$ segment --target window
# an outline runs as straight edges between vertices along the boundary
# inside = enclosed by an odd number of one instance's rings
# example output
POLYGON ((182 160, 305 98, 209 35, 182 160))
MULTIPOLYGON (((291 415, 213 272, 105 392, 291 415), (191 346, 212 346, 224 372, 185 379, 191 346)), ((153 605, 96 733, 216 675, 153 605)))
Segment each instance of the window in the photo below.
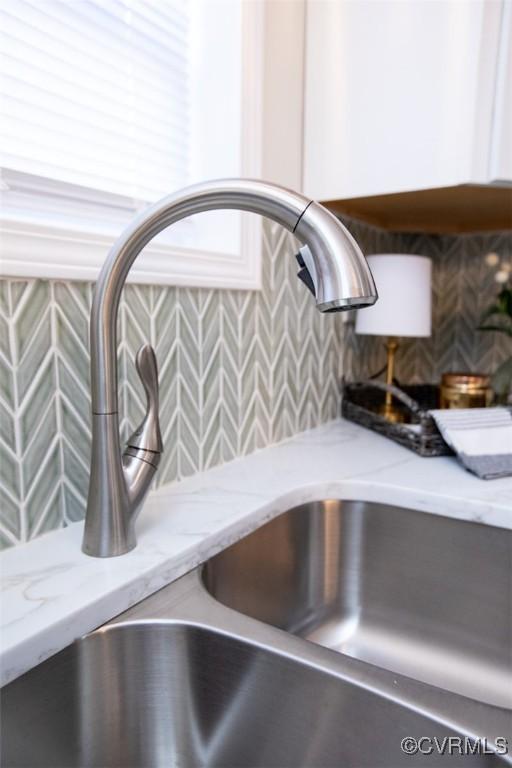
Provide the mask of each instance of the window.
MULTIPOLYGON (((113 240, 136 212, 160 197, 198 180, 223 176, 259 174, 259 129, 257 115, 260 81, 261 4, 227 0, 0 0, 3 47, 0 116, 0 163, 2 167, 2 270, 3 274, 94 279, 113 240)), ((259 278, 258 238, 256 218, 230 212, 206 214, 178 223, 148 246, 132 270, 131 279, 141 282, 257 287, 259 278)))

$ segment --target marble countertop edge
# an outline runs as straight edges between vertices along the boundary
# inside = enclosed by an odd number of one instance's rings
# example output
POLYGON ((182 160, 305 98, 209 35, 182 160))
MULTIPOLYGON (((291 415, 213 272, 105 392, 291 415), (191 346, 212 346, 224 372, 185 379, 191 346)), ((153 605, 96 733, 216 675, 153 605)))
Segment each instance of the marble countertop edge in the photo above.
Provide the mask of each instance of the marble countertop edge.
POLYGON ((2 605, 0 616, 0 684, 5 684, 45 659, 189 571, 282 512, 306 502, 330 498, 357 499, 387 503, 472 522, 512 529, 512 479, 483 482, 465 472, 452 456, 426 460, 371 432, 339 419, 278 444, 151 492, 137 523, 138 547, 123 557, 108 559, 89 558, 80 551, 83 523, 76 523, 0 554, 2 605))

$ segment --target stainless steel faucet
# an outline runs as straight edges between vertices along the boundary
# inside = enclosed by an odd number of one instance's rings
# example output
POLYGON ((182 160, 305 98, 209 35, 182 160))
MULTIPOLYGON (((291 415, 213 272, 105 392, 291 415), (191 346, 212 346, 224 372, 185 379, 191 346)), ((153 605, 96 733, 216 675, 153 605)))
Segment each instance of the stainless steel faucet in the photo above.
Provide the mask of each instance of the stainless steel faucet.
POLYGON ((299 275, 315 295, 317 308, 322 312, 343 310, 372 305, 378 297, 370 270, 356 242, 337 218, 320 205, 294 192, 266 182, 246 179, 228 179, 200 184, 166 197, 143 211, 123 233, 113 246, 99 276, 94 295, 90 328, 92 407, 92 451, 89 490, 82 551, 92 556, 107 557, 124 554, 135 546, 134 522, 158 466, 163 449, 158 418, 158 378, 156 358, 152 346, 144 345, 137 354, 136 365, 147 396, 147 413, 142 423, 129 439, 124 453, 120 448, 117 383, 117 317, 121 292, 130 268, 143 247, 164 228, 190 215, 217 209, 235 209, 253 212, 274 220, 290 231, 304 244, 297 256, 300 267, 299 275))

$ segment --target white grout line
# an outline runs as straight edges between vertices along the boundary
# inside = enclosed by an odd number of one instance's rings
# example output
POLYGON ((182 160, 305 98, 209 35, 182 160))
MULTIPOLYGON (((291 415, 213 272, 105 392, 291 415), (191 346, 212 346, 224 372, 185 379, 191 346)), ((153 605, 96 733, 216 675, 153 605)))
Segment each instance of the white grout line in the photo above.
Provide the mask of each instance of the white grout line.
MULTIPOLYGON (((89 473, 90 467, 89 462, 85 461, 82 457, 74 448, 74 447, 66 436, 62 437, 63 448, 67 448, 73 455, 74 459, 83 469, 86 475, 90 474, 89 473)), ((69 476, 64 476, 63 485, 69 486, 71 484, 73 485, 68 477, 69 476)))
POLYGON ((37 485, 41 477, 44 473, 47 467, 48 459, 56 445, 58 445, 59 441, 59 435, 56 434, 49 444, 45 458, 42 462, 32 480, 31 487, 27 495, 25 502, 28 504, 34 491, 34 489, 37 485))
POLYGON ((9 280, 8 289, 9 291, 10 317, 14 325, 17 321, 19 316, 23 311, 35 290, 36 280, 27 280, 27 286, 15 310, 13 309, 12 296, 12 280, 9 280))
MULTIPOLYGON (((28 406, 27 403, 33 396, 34 392, 38 387, 41 379, 46 371, 47 366, 54 356, 55 348, 52 342, 50 342, 50 346, 34 375, 34 376, 25 393, 22 402, 18 404, 17 413, 19 418, 23 414, 28 406)), ((51 322, 51 312, 50 315, 50 324, 51 322)))
MULTIPOLYGON (((39 533, 50 508, 54 501, 56 496, 60 494, 61 489, 61 485, 59 483, 55 489, 50 495, 48 500, 44 507, 42 512, 40 515, 36 524, 31 531, 31 538, 35 538, 39 533)), ((61 514, 61 528, 64 522, 64 514, 61 514)))
MULTIPOLYGON (((56 402, 58 398, 58 390, 55 389, 48 402, 41 414, 39 420, 32 430, 30 437, 24 450, 21 456, 21 461, 24 462, 25 458, 32 447, 45 423, 47 416, 56 405, 56 402)), ((57 434, 60 434, 60 426, 57 418, 57 434)), ((20 412, 20 420, 22 414, 20 412)))
POLYGON ((2 486, 2 491, 8 498, 16 507, 19 507, 20 503, 20 499, 14 496, 13 495, 9 489, 3 485, 2 486))
POLYGON ((85 354, 89 354, 87 347, 84 343, 69 320, 65 312, 63 312, 57 303, 53 295, 54 288, 52 283, 52 295, 51 304, 53 312, 51 313, 55 315, 55 338, 57 341, 57 314, 65 325, 77 344, 85 354))
MULTIPOLYGON (((12 288, 12 282, 9 280, 8 287, 9 315, 8 324, 9 344, 12 363, 12 372, 13 400, 15 416, 13 426, 19 485, 20 490, 18 503, 19 507, 20 535, 20 541, 23 542, 27 540, 27 530, 28 530, 26 509, 24 500, 25 490, 21 449, 22 443, 20 419, 19 418, 19 394, 17 378, 18 372, 18 360, 17 347, 15 335, 15 325, 13 309, 12 288)), ((32 292, 29 285, 25 290, 29 295, 32 292)))

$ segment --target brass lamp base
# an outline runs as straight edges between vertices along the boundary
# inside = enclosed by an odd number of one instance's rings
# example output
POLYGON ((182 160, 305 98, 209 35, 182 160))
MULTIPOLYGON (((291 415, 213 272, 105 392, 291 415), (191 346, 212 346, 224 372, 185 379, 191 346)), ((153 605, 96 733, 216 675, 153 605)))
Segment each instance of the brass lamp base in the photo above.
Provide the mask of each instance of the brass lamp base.
POLYGON ((379 414, 384 417, 388 421, 394 423, 403 423, 405 420, 405 415, 402 410, 391 404, 384 403, 378 410, 379 414))
MULTIPOLYGON (((400 423, 405 421, 403 410, 393 404, 391 392, 385 392, 385 403, 379 409, 379 413, 387 420, 394 423, 400 423)), ((387 357, 386 380, 386 385, 392 385, 394 377, 394 370, 395 356, 398 345, 398 340, 394 337, 389 337, 386 343, 387 357)))

